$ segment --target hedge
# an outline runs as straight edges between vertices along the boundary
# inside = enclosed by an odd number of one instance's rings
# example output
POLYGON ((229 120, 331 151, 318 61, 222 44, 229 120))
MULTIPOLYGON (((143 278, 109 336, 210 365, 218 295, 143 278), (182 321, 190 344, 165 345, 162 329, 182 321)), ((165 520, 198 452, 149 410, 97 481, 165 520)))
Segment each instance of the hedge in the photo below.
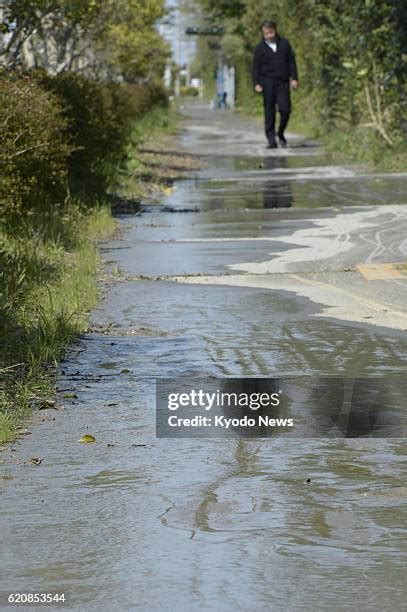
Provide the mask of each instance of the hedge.
POLYGON ((156 103, 166 104, 165 93, 160 87, 93 81, 73 73, 66 73, 56 77, 38 71, 30 75, 11 74, 4 72, 0 75, 0 225, 24 222, 30 214, 44 212, 49 208, 64 204, 70 196, 99 196, 105 193, 111 185, 119 165, 125 159, 134 121, 139 118, 156 103))

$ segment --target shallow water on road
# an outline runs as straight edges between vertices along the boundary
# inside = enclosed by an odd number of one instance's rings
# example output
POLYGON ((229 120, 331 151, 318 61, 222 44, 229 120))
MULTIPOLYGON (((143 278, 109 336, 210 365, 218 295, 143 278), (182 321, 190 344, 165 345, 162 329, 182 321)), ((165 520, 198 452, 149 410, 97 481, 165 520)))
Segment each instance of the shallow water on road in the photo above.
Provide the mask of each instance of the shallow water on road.
POLYGON ((323 164, 325 158, 317 158, 318 165, 314 165, 315 157, 295 158, 279 157, 260 158, 246 157, 233 164, 228 163, 220 164, 216 158, 208 158, 204 161, 210 167, 198 173, 196 178, 178 182, 173 193, 166 201, 167 207, 208 211, 223 209, 237 209, 316 208, 334 206, 355 206, 397 204, 405 202, 405 177, 398 175, 363 174, 348 167, 323 164), (292 163, 291 159, 298 162, 292 163))
MULTIPOLYGON (((292 292, 222 285, 185 284, 174 280, 117 278, 106 285, 105 297, 91 317, 96 332, 80 337, 62 364, 58 383, 63 410, 50 414, 2 458, 6 459, 8 479, 0 483, 0 544, 5 557, 0 578, 0 592, 66 592, 67 609, 233 610, 349 610, 403 610, 406 597, 406 443, 395 439, 292 439, 168 440, 155 438, 155 377, 200 376, 236 377, 331 374, 338 376, 403 375, 407 345, 405 332, 369 325, 319 317, 319 305, 292 292), (96 444, 77 443, 85 432, 96 436, 96 444), (33 456, 44 460, 38 467, 27 462, 33 456)), ((245 138, 226 141, 224 161, 213 169, 214 174, 237 178, 212 187, 221 191, 214 196, 208 176, 181 183, 162 204, 166 207, 200 207, 200 213, 173 213, 150 207, 139 217, 122 217, 123 238, 103 245, 103 257, 129 275, 227 274, 234 263, 268 259, 270 239, 313 226, 308 215, 296 207, 377 204, 380 197, 372 179, 337 179, 342 197, 324 178, 300 179, 290 213, 264 210, 263 181, 253 194, 254 178, 239 182, 239 173, 252 172, 250 161, 258 156, 261 133, 253 123, 238 121, 245 138), (229 149, 237 149, 235 163, 229 149), (253 153, 246 156, 238 152, 248 149, 253 153)), ((202 141, 208 152, 206 175, 210 172, 210 151, 227 119, 231 135, 234 118, 193 108, 182 143, 197 154, 202 141), (206 126, 205 140, 195 123, 206 126)), ((300 146, 287 153, 287 167, 294 172, 306 164, 305 157, 298 161, 293 151, 308 149, 300 146)), ((405 203, 396 181, 394 190, 387 189, 388 203, 405 203)), ((310 154, 308 168, 323 167, 323 159, 310 154)), ((323 209, 319 218, 331 218, 335 211, 323 209)), ((291 247, 273 244, 274 254, 291 247)), ((388 240, 399 257, 395 237, 388 240)))

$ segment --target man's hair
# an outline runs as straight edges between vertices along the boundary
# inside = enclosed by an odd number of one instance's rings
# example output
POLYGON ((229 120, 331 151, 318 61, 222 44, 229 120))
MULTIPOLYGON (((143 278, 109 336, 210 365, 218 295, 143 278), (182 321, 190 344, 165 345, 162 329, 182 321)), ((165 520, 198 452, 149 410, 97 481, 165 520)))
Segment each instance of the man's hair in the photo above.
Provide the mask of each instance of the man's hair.
POLYGON ((277 23, 274 21, 269 20, 264 20, 260 27, 260 31, 261 30, 264 28, 271 28, 275 30, 277 30, 277 23))

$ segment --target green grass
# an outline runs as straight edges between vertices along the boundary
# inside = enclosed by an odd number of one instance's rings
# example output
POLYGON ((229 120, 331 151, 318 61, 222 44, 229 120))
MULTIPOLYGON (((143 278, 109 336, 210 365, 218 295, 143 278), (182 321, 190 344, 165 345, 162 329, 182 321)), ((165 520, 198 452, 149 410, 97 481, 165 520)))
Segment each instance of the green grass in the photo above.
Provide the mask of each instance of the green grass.
POLYGON ((129 144, 126 165, 119 170, 120 181, 116 186, 116 190, 119 195, 134 200, 141 200, 154 192, 166 187, 168 180, 172 177, 164 176, 162 165, 157 157, 160 149, 165 150, 168 157, 168 148, 171 147, 170 141, 172 136, 180 130, 180 115, 175 104, 170 109, 159 107, 153 109, 138 122, 134 126, 129 144), (150 149, 155 149, 156 158, 151 159, 152 156, 142 152, 145 145, 150 149))
POLYGON ((378 133, 377 131, 371 128, 350 126, 346 124, 336 128, 328 130, 316 113, 312 108, 312 104, 300 98, 296 103, 296 94, 293 94, 293 106, 294 110, 290 120, 289 129, 308 137, 317 139, 323 143, 326 151, 339 161, 358 162, 372 170, 387 172, 405 172, 407 165, 407 142, 400 137, 398 142, 391 148, 378 133))
POLYGON ((76 231, 76 241, 69 251, 59 248, 54 241, 43 244, 38 256, 42 264, 46 263, 50 272, 49 281, 42 279, 39 283, 35 277, 38 263, 33 256, 26 271, 23 295, 11 303, 2 320, 2 365, 0 369, 0 443, 13 440, 21 422, 32 410, 54 394, 54 377, 56 366, 66 347, 78 333, 86 328, 89 310, 96 304, 98 293, 95 277, 101 262, 94 241, 114 232, 115 224, 107 207, 93 208, 90 214, 66 220, 68 232, 76 231))
POLYGON ((160 136, 167 134, 173 134, 177 132, 179 128, 179 116, 175 108, 170 109, 159 106, 154 108, 141 119, 134 124, 130 146, 131 149, 138 146, 155 135, 160 134, 160 136))

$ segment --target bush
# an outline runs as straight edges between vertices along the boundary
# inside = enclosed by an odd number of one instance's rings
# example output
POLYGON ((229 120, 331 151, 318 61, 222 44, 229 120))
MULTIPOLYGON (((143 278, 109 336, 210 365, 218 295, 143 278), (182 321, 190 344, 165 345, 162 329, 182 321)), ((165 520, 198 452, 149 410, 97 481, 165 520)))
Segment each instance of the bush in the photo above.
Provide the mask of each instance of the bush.
POLYGON ((56 206, 64 201, 66 196, 67 162, 71 149, 64 136, 66 124, 58 98, 50 94, 28 77, 0 74, 0 122, 2 129, 0 136, 0 223, 4 226, 16 223, 26 223, 28 217, 45 210, 50 206, 56 206))
POLYGON ((182 96, 191 96, 195 97, 199 95, 199 91, 198 88, 190 86, 183 86, 182 88, 181 86, 180 92, 182 96))
POLYGON ((124 160, 133 122, 158 102, 165 102, 165 95, 161 89, 147 86, 95 81, 73 73, 65 73, 57 77, 53 77, 44 73, 37 73, 36 77, 43 87, 58 96, 63 107, 66 120, 66 136, 73 148, 68 163, 69 184, 71 192, 80 195, 102 195, 111 186, 119 164, 124 160))
POLYGON ((31 286, 45 282, 57 276, 61 253, 75 249, 77 228, 83 218, 83 209, 93 207, 97 196, 103 196, 114 180, 118 165, 125 159, 135 120, 141 117, 155 104, 166 101, 164 91, 159 87, 91 81, 75 74, 67 73, 53 78, 42 71, 31 75, 0 73, 0 169, 0 326, 9 316, 13 319, 13 312, 31 286), (54 249, 57 256, 50 261, 49 253, 54 249))
POLYGON ((0 224, 26 221, 28 215, 46 211, 64 202, 68 195, 87 196, 103 195, 112 183, 119 164, 124 160, 134 121, 141 117, 154 105, 167 103, 164 91, 160 86, 135 85, 93 81, 73 73, 67 73, 54 77, 38 70, 34 75, 0 74, 0 123, 2 127, 0 138, 0 224))

